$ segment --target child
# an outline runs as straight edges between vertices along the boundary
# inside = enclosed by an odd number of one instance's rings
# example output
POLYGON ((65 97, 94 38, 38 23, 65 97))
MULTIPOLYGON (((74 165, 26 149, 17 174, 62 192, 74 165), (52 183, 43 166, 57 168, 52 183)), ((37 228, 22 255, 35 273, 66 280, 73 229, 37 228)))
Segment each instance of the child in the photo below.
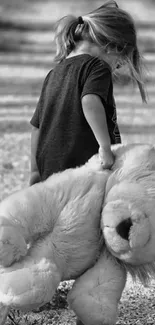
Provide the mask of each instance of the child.
POLYGON ((30 184, 45 180, 49 176, 54 173, 70 168, 82 165, 93 155, 99 151, 99 155, 103 168, 109 168, 113 165, 114 159, 111 149, 111 144, 120 143, 121 139, 117 123, 117 119, 115 103, 113 97, 113 92, 112 75, 116 69, 126 63, 129 67, 133 80, 137 82, 141 95, 143 101, 147 101, 141 73, 141 62, 140 55, 137 44, 136 32, 133 20, 128 13, 118 7, 115 1, 108 1, 99 8, 81 17, 67 16, 62 18, 59 22, 56 32, 56 42, 57 50, 54 69, 49 72, 45 79, 38 105, 32 118, 31 123, 33 127, 31 141, 31 173, 30 184))

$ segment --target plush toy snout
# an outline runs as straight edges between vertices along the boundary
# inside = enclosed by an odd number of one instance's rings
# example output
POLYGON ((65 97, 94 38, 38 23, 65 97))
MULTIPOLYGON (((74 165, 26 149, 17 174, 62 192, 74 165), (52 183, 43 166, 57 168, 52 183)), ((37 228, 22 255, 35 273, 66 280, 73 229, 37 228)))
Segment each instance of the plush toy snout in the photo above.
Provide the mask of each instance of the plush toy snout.
MULTIPOLYGON (((150 236, 150 224, 148 219, 146 215, 144 215, 141 211, 141 218, 138 218, 134 220, 133 221, 132 217, 126 219, 119 223, 116 227, 116 231, 119 236, 125 240, 127 240, 129 243, 130 247, 134 249, 134 248, 143 247, 146 245, 149 240, 150 236)), ((139 215, 139 213, 137 213, 137 218, 139 215)))
POLYGON ((149 261, 145 261, 144 258, 147 259, 147 253, 145 256, 144 252, 145 248, 149 242, 151 237, 151 231, 149 215, 146 212, 143 205, 138 203, 135 196, 135 190, 137 190, 137 186, 133 191, 132 184, 125 185, 128 190, 128 198, 125 194, 125 188, 121 199, 121 192, 125 184, 117 186, 113 191, 116 193, 112 193, 107 197, 107 201, 103 209, 101 223, 102 228, 106 244, 110 252, 117 257, 122 260, 129 263, 132 262, 132 264, 141 264, 149 261), (129 193, 131 188, 131 196, 129 193))
POLYGON ((135 264, 139 261, 137 260, 136 251, 142 249, 148 243, 150 236, 150 227, 149 220, 145 214, 141 211, 131 210, 133 208, 120 201, 115 201, 108 204, 103 211, 104 217, 104 222, 102 218, 102 227, 106 243, 110 251, 116 256, 129 262, 132 256, 132 264, 133 260, 134 254, 136 258, 135 264), (113 218, 113 224, 110 222, 113 218))

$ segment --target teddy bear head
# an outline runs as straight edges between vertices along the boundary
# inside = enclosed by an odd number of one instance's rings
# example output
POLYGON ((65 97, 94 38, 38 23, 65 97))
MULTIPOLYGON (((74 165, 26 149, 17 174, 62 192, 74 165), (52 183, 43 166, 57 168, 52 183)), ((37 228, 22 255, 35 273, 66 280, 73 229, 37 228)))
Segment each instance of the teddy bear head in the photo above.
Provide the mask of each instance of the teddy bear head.
POLYGON ((135 264, 142 264, 152 262, 155 258, 155 253, 154 249, 155 243, 155 213, 154 215, 155 207, 155 203, 148 198, 147 193, 143 190, 139 184, 123 182, 113 187, 108 196, 108 200, 103 209, 101 224, 106 244, 111 253, 125 262, 135 264), (128 196, 130 191, 130 197, 128 196))
POLYGON ((117 167, 111 175, 109 179, 109 184, 107 184, 107 191, 101 217, 101 226, 106 244, 110 252, 121 261, 134 265, 140 265, 150 263, 155 260, 155 190, 155 150, 149 147, 141 147, 137 158, 137 153, 136 149, 140 147, 132 147, 130 152, 120 155, 119 155, 121 163, 119 165, 116 157, 117 167), (132 164, 129 163, 132 156, 132 164))

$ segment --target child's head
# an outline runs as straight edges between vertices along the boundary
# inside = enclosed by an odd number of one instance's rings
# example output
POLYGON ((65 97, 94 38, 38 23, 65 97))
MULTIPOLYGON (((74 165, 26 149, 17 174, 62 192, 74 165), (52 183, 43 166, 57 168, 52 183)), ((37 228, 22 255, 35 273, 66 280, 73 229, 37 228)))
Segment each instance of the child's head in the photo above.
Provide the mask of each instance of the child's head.
POLYGON ((141 72, 141 59, 137 44, 137 37, 134 22, 131 16, 125 11, 118 7, 115 1, 111 0, 106 2, 99 8, 81 17, 76 17, 71 15, 63 17, 59 22, 56 32, 57 55, 56 55, 55 59, 58 63, 65 58, 74 50, 75 50, 79 42, 86 41, 94 45, 94 44, 100 48, 100 52, 106 53, 110 55, 116 55, 120 66, 126 64, 128 65, 133 78, 138 84, 143 101, 145 101, 146 97, 141 72))

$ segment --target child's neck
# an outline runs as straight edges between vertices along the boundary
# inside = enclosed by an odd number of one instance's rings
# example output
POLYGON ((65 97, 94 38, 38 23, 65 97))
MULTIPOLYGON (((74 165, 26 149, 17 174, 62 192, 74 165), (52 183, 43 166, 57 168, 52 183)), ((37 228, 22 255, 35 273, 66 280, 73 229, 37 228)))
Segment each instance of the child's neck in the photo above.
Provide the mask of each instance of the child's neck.
POLYGON ((67 57, 67 58, 80 55, 83 54, 89 54, 93 56, 99 56, 97 55, 96 51, 97 53, 97 46, 87 41, 82 41, 78 43, 76 47, 67 57), (96 52, 96 55, 95 54, 96 52))
POLYGON ((66 58, 68 58, 76 56, 83 54, 88 54, 92 56, 97 57, 108 63, 112 70, 113 70, 113 59, 112 61, 110 60, 109 59, 110 56, 103 52, 103 50, 101 51, 100 47, 95 44, 92 43, 87 41, 82 41, 78 43, 76 47, 66 58))

